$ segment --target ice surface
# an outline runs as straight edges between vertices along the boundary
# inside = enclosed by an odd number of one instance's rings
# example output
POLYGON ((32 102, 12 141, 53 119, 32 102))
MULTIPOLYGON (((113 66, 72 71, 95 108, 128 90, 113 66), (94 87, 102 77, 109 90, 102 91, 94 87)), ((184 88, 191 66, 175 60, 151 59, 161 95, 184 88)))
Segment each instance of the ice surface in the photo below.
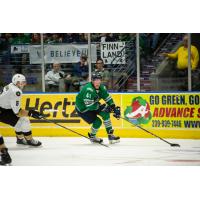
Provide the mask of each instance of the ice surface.
MULTIPOLYGON (((167 140, 173 143, 177 143, 181 145, 181 147, 172 147, 158 139, 144 139, 122 138, 120 143, 111 145, 109 145, 110 149, 96 144, 91 144, 90 141, 84 138, 60 137, 43 137, 37 138, 43 143, 43 147, 36 148, 19 145, 16 144, 15 138, 11 137, 5 137, 5 142, 8 148, 13 161, 12 165, 15 166, 73 166, 71 165, 80 166, 95 166, 93 165, 102 166, 143 166, 182 165, 194 166, 200 165, 200 140, 185 140, 169 139, 167 140)), ((106 145, 108 142, 107 138, 103 138, 106 145)))

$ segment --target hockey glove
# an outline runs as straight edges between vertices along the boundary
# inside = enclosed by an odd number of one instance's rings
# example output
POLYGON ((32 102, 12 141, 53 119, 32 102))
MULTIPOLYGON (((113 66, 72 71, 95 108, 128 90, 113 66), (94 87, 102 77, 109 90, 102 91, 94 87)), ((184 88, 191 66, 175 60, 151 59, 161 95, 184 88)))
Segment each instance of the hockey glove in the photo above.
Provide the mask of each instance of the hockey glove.
POLYGON ((36 119, 42 119, 44 116, 40 113, 39 112, 34 110, 30 110, 28 113, 28 116, 32 117, 36 119))
POLYGON ((118 119, 120 119, 121 115, 120 107, 116 106, 118 107, 114 106, 116 105, 114 104, 110 106, 104 104, 101 106, 105 105, 103 111, 110 113, 114 113, 113 116, 118 119))
POLYGON ((113 116, 118 119, 120 119, 121 115, 120 107, 118 106, 116 107, 114 107, 113 112, 114 112, 113 116))

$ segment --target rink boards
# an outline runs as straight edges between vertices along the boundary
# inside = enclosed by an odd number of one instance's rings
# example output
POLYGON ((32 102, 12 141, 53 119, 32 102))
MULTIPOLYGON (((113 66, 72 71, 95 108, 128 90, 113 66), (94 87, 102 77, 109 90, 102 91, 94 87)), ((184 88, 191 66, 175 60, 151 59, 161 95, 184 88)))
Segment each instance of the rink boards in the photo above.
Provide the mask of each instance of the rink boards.
MULTIPOLYGON (((112 96, 115 102, 115 104, 121 106, 121 112, 123 117, 127 117, 131 122, 140 126, 162 137, 169 138, 185 138, 200 139, 200 93, 113 93, 112 96)), ((34 109, 43 113, 47 119, 51 120, 69 128, 79 132, 82 134, 87 134, 91 127, 76 115, 74 103, 75 104, 76 93, 64 94, 35 94, 24 94, 22 98, 22 108, 29 109, 34 109)), ((62 128, 58 127, 54 124, 41 120, 36 120, 31 118, 32 129, 35 136, 76 136, 75 134, 62 128)), ((134 137, 139 138, 152 137, 148 133, 121 119, 118 120, 111 116, 111 120, 116 134, 122 137, 134 137)), ((5 136, 15 136, 13 128, 1 123, 0 124, 0 133, 5 136)), ((99 132, 99 136, 105 137, 106 133, 103 124, 99 132)))

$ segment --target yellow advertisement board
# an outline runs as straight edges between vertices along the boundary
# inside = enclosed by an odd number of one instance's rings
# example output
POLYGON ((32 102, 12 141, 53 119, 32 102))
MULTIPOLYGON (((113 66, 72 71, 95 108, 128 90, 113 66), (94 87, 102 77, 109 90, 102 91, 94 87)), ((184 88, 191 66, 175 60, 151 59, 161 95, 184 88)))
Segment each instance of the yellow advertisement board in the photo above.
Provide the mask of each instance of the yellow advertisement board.
MULTIPOLYGON (((142 127, 155 133, 158 133, 164 137, 173 138, 200 138, 200 94, 196 93, 134 93, 130 94, 122 94, 122 102, 124 113, 124 117, 130 121, 134 124, 137 124, 142 127)), ((127 122, 124 122, 123 127, 124 129, 131 128, 131 124, 127 122)))
MULTIPOLYGON (((117 134, 122 137, 152 137, 152 136, 134 126, 136 124, 160 136, 167 138, 200 138, 200 94, 196 93, 139 93, 120 93, 118 94, 111 94, 115 102, 115 104, 121 107, 122 116, 132 123, 129 123, 122 119, 118 120, 111 116, 111 120, 116 133, 117 134)), ((22 98, 22 108, 29 109, 34 109, 40 111, 48 119, 61 124, 62 125, 86 135, 91 126, 84 122, 77 114, 75 110, 75 100, 76 94, 67 93, 65 94, 24 94, 22 98)), ((38 120, 30 118, 34 136, 77 136, 69 131, 68 131, 44 120, 38 120)), ((6 136, 14 136, 14 129, 2 123, 0 123, 0 133, 6 136)), ((103 124, 98 134, 101 136, 106 136, 104 125, 103 124)))

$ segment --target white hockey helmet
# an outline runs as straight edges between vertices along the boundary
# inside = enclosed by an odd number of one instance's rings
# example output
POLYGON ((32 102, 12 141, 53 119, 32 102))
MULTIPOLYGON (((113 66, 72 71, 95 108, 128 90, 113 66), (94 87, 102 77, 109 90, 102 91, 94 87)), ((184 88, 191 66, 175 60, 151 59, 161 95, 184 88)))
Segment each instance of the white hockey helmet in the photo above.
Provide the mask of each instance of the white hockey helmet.
POLYGON ((15 74, 12 78, 12 82, 15 86, 17 83, 18 82, 22 83, 20 82, 26 82, 26 79, 24 75, 20 74, 15 74))

